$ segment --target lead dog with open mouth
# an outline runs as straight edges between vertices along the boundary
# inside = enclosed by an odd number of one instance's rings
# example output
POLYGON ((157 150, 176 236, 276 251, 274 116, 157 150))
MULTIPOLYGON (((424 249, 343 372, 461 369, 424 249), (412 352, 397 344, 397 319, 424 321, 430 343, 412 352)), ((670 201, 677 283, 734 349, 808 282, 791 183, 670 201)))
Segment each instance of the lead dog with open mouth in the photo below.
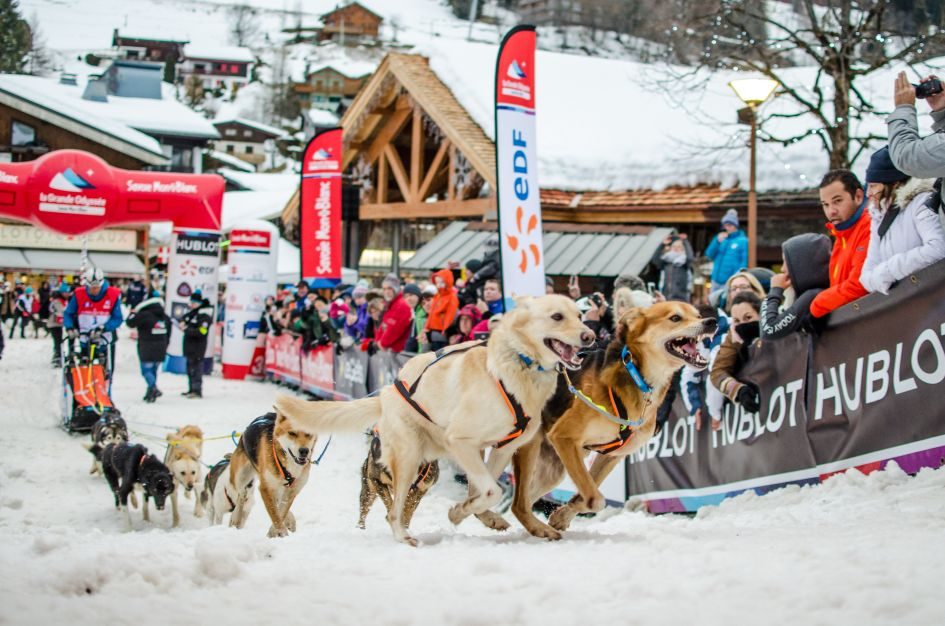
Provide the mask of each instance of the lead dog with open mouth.
POLYGON ((574 302, 560 295, 517 299, 515 309, 505 314, 486 344, 471 341, 434 353, 418 355, 404 365, 395 384, 384 388, 377 397, 348 402, 310 402, 280 395, 275 404, 277 410, 318 433, 338 431, 362 431, 376 422, 382 445, 381 463, 391 471, 392 504, 387 517, 396 540, 417 546, 403 524, 403 508, 419 466, 443 457, 452 457, 467 474, 471 497, 451 508, 449 518, 455 525, 471 514, 483 515, 501 500, 502 490, 496 479, 518 448, 532 439, 540 429, 542 408, 555 392, 558 366, 577 369, 582 361, 578 351, 594 342, 594 334, 582 323, 580 312, 574 302), (494 446, 488 465, 482 461, 481 451, 494 446))
POLYGON ((665 302, 643 309, 632 309, 619 320, 614 337, 604 350, 593 355, 576 374, 562 373, 556 395, 544 410, 542 434, 518 450, 513 461, 516 483, 516 492, 512 512, 531 535, 557 540, 578 513, 600 511, 606 505, 599 486, 617 464, 647 443, 656 431, 656 413, 670 385, 675 371, 687 364, 697 368, 705 368, 707 363, 697 350, 697 342, 715 332, 718 322, 713 318, 701 319, 695 307, 681 302, 665 302), (554 512, 546 525, 532 514, 532 504, 560 483, 566 470, 579 492, 572 500, 554 512), (590 452, 598 452, 589 471, 584 462, 590 452))

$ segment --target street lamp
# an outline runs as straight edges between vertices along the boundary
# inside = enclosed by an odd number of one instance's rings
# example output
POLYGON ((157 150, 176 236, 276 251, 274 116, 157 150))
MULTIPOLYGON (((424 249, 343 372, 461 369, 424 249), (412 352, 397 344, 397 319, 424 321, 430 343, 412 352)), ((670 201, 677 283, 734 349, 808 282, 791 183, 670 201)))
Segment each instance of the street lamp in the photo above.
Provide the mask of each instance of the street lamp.
POLYGON ((748 106, 744 109, 739 111, 739 123, 744 123, 750 125, 750 169, 748 203, 749 266, 754 268, 757 264, 757 206, 756 183, 756 163, 757 107, 769 99, 774 91, 780 85, 777 81, 765 78, 746 78, 734 80, 728 83, 739 98, 748 106))

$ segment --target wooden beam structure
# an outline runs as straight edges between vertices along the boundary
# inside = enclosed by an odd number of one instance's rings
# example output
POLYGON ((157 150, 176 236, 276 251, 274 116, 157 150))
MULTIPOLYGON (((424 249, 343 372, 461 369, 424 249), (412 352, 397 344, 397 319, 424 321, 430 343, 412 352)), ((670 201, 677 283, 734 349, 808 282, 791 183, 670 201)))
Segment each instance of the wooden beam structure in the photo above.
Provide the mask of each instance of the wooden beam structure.
POLYGON ((360 220, 423 219, 449 219, 459 217, 481 217, 487 212, 496 210, 496 203, 494 197, 465 200, 448 200, 433 202, 416 202, 361 204, 360 209, 360 220))

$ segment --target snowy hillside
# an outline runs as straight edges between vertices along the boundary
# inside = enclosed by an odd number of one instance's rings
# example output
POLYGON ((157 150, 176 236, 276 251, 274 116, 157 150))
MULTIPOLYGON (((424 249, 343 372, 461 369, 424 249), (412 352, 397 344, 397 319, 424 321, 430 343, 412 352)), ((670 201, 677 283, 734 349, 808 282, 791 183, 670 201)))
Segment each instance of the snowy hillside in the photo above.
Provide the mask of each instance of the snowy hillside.
MULTIPOLYGON (((878 624, 930 624, 940 620, 945 471, 925 471, 911 479, 896 468, 866 476, 851 472, 814 487, 791 487, 761 497, 746 495, 705 510, 694 518, 609 510, 594 519, 580 519, 561 542, 548 543, 527 537, 517 523, 504 535, 487 531, 470 519, 454 529, 445 514, 462 490, 444 479, 420 506, 413 526, 423 545, 415 549, 393 543, 378 502, 364 532, 355 528, 365 442, 361 436, 336 437, 294 506, 299 532, 284 540, 265 539, 268 520, 259 500, 244 531, 213 527, 189 515, 192 500, 184 500, 182 528, 170 531, 169 513, 152 513, 154 522, 146 525, 136 511, 133 533, 125 533, 104 480, 87 475, 90 458, 78 437, 69 437, 55 426, 57 377, 48 367, 49 340, 11 340, 0 362, 0 421, 5 449, 0 462, 0 622, 12 624, 352 624, 531 624, 545 626, 579 624, 878 624)), ((132 342, 123 340, 118 349, 120 363, 114 395, 138 440, 160 455, 167 427, 197 422, 209 436, 225 436, 205 443, 205 459, 212 462, 234 447, 225 435, 270 408, 276 386, 206 379, 204 401, 183 400, 184 378, 162 374, 159 383, 166 395, 154 405, 145 405, 132 342)))

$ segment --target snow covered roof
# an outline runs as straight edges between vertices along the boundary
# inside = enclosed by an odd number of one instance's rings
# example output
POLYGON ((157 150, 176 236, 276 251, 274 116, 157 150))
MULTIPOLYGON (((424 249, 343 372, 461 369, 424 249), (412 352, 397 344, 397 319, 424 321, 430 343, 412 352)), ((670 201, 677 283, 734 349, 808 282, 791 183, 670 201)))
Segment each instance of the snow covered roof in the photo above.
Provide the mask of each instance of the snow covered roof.
POLYGON ((233 224, 249 219, 256 219, 271 220, 279 217, 286 203, 293 193, 294 187, 289 189, 261 191, 230 191, 224 193, 221 222, 223 230, 231 228, 233 224))
POLYGON ((338 124, 339 120, 339 116, 336 114, 324 109, 312 107, 305 112, 308 118, 314 125, 323 127, 328 126, 334 126, 338 124))
POLYGON ((308 75, 316 73, 325 69, 332 69, 345 76, 351 78, 359 78, 373 73, 377 67, 378 63, 370 61, 361 61, 352 59, 338 58, 331 61, 308 67, 308 75))
POLYGON ((222 169, 218 173, 228 180, 247 190, 254 191, 281 191, 288 190, 289 195, 298 187, 300 180, 299 175, 291 172, 273 173, 251 173, 222 169))
POLYGON ((240 117, 232 117, 223 119, 218 118, 212 121, 214 126, 230 123, 239 124, 250 127, 275 137, 282 137, 287 134, 284 130, 255 121, 240 117))
POLYGON ((256 170, 255 166, 231 154, 214 150, 206 150, 205 154, 209 157, 225 165, 230 168, 235 168, 236 170, 250 173, 254 173, 256 170))
MULTIPOLYGON (((688 186, 705 183, 747 187, 748 175, 747 127, 735 125, 736 111, 743 106, 726 83, 740 75, 732 71, 706 75, 707 89, 690 96, 680 82, 673 91, 658 83, 668 77, 664 67, 633 62, 539 51, 536 60, 537 84, 536 89, 539 173, 542 188, 602 191, 688 186)), ((452 40, 431 42, 415 50, 430 60, 428 65, 490 139, 494 137, 493 99, 496 46, 452 40)), ((812 187, 829 166, 828 156, 816 135, 812 134, 788 146, 758 142, 758 190, 792 190, 812 187)), ((857 89, 880 108, 891 106, 892 87, 897 67, 857 80, 857 89)), ((818 123, 810 114, 792 118, 766 119, 763 130, 779 137, 794 137, 815 129, 818 123)), ((794 68, 782 71, 802 93, 809 92, 816 73, 816 68, 794 68)), ((853 123, 855 133, 886 136, 884 116, 879 113, 853 123)), ((796 104, 783 96, 762 107, 761 115, 797 113, 796 104)), ((863 151, 854 168, 864 170, 870 151, 863 151)))
POLYGON ((249 48, 236 46, 226 46, 201 43, 197 44, 193 43, 188 43, 184 49, 184 56, 188 59, 194 59, 228 61, 251 63, 255 62, 255 57, 249 48))
POLYGON ((110 97, 109 103, 95 102, 80 99, 83 87, 64 85, 55 80, 34 76, 1 74, 0 79, 0 103, 7 104, 41 119, 47 119, 58 126, 63 126, 63 121, 71 122, 67 130, 150 164, 165 164, 167 160, 157 140, 138 130, 114 112, 120 101, 130 100, 139 101, 144 99, 110 97))
POLYGON ((188 43, 189 39, 185 34, 181 33, 168 32, 162 28, 151 30, 142 24, 136 26, 132 29, 126 29, 122 28, 116 29, 115 33, 119 38, 133 40, 160 42, 166 42, 184 44, 188 43))

